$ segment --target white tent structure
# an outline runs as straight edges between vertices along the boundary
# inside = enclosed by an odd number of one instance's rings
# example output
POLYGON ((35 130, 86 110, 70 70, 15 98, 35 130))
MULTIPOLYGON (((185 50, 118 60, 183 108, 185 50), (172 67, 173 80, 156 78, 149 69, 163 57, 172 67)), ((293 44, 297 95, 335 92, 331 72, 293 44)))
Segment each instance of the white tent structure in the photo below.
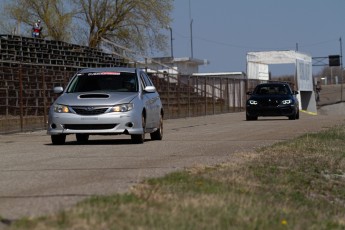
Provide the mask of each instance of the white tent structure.
POLYGON ((314 91, 312 75, 312 57, 308 55, 295 51, 267 51, 263 52, 251 52, 247 53, 247 75, 248 79, 269 80, 269 64, 295 64, 295 68, 296 90, 299 91, 298 97, 300 101, 300 109, 307 111, 313 114, 317 114, 317 109, 314 91))

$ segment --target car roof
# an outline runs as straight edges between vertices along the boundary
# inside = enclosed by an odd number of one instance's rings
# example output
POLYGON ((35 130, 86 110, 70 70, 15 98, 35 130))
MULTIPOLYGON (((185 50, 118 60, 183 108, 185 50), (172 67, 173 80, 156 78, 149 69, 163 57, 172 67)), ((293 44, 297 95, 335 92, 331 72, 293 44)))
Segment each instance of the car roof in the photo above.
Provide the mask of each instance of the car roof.
POLYGON ((270 86, 281 85, 285 85, 290 86, 290 84, 285 82, 273 82, 275 83, 271 82, 273 83, 263 83, 256 85, 259 86, 270 86))
POLYGON ((101 67, 99 68, 86 68, 79 71, 79 73, 99 72, 121 72, 134 73, 138 71, 140 69, 135 68, 121 67, 101 67))
POLYGON ((290 83, 284 82, 270 82, 268 83, 262 83, 258 85, 285 85, 290 83))

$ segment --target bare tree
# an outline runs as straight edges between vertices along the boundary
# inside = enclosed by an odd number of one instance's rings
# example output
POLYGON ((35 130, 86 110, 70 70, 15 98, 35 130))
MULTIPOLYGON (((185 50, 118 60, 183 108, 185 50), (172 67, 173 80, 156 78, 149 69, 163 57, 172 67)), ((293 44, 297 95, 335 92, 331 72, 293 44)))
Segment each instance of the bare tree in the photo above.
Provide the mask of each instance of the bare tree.
POLYGON ((72 23, 73 18, 75 14, 71 8, 66 6, 66 1, 60 0, 11 0, 13 1, 8 1, 3 9, 3 14, 8 15, 9 18, 12 19, 12 25, 14 20, 17 24, 22 24, 27 34, 31 33, 31 29, 34 22, 39 18, 43 23, 44 29, 42 35, 44 37, 49 37, 55 40, 66 41, 70 41, 71 37, 72 23))
MULTIPOLYGON (((173 0, 43 0, 14 0, 7 1, 3 10, 3 14, 7 15, 12 20, 7 27, 7 31, 19 24, 25 27, 27 34, 31 32, 32 25, 37 19, 41 20, 44 27, 43 32, 43 37, 48 37, 55 40, 65 41, 67 42, 72 41, 84 45, 88 45, 93 48, 98 47, 102 44, 102 38, 107 39, 117 44, 124 46, 133 50, 145 53, 149 50, 152 52, 166 50, 167 37, 164 31, 171 22, 170 14, 173 0)), ((3 24, 2 29, 6 28, 3 24)))
POLYGON ((72 0, 79 11, 79 20, 86 22, 87 26, 85 28, 88 32, 88 42, 90 47, 98 47, 101 43, 101 38, 105 38, 119 44, 138 51, 146 51, 149 47, 153 50, 165 50, 166 37, 162 31, 170 22, 170 13, 172 9, 172 0, 86 0, 72 0))

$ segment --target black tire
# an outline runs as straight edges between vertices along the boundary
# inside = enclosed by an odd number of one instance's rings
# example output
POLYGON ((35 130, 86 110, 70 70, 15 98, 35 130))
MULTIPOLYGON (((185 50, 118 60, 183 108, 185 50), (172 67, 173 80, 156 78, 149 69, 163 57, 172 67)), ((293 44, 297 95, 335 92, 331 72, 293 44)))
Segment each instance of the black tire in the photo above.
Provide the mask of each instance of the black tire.
POLYGON ((160 116, 160 123, 159 127, 155 132, 151 133, 150 134, 151 139, 154 140, 162 140, 163 136, 163 119, 161 114, 160 116))
POLYGON ((61 145, 65 144, 66 136, 67 135, 62 134, 60 135, 51 135, 51 140, 53 145, 61 145))
POLYGON ((143 134, 135 134, 131 135, 131 140, 133 144, 140 144, 144 143, 145 139, 145 134, 146 120, 144 114, 142 116, 142 120, 143 134))
POLYGON ((296 115, 296 119, 299 119, 300 117, 299 110, 298 110, 296 115))
POLYGON ((256 116, 251 116, 247 114, 246 115, 246 120, 249 121, 256 120, 259 118, 256 116))
POLYGON ((76 134, 76 138, 77 142, 84 143, 88 141, 89 139, 89 135, 87 134, 76 134))
POLYGON ((296 120, 297 115, 295 114, 292 115, 288 117, 290 121, 291 120, 296 120))

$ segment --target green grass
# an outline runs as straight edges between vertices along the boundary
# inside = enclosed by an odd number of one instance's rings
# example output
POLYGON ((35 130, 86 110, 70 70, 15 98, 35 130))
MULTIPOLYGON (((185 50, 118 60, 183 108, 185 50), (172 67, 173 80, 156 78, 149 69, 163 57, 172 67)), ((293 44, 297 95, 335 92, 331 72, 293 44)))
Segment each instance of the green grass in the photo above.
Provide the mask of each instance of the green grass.
POLYGON ((70 210, 59 213, 54 216, 50 216, 31 219, 24 218, 11 224, 9 228, 16 229, 279 229, 345 229, 345 126, 340 126, 314 134, 307 134, 296 139, 260 149, 255 152, 241 153, 235 154, 234 161, 211 167, 203 166, 191 168, 185 171, 172 173, 161 178, 149 179, 138 185, 126 194, 103 197, 94 197, 78 204, 70 210))

